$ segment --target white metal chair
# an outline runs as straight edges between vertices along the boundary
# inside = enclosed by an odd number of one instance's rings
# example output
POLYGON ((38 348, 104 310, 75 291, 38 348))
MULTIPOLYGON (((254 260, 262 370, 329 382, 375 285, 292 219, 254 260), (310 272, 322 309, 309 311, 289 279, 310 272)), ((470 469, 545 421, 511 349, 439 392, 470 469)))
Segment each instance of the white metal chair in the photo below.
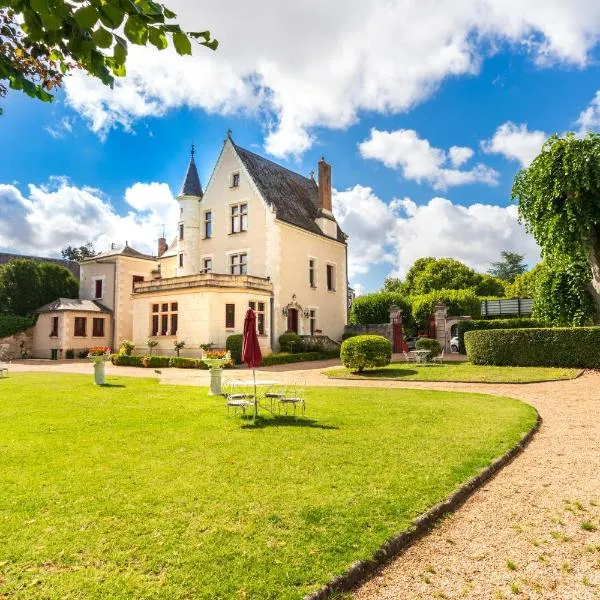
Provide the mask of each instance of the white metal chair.
POLYGON ((416 363, 417 361, 417 357, 413 353, 409 352, 408 353, 404 351, 403 350, 403 354, 406 362, 409 363, 416 363))
POLYGON ((223 395, 226 399, 227 414, 229 415, 232 407, 234 411, 234 415, 236 415, 239 408, 242 412, 242 414, 245 414, 247 408, 254 408, 254 398, 252 394, 237 391, 233 385, 233 382, 227 380, 222 383, 222 389, 223 395))
POLYGON ((431 361, 433 363, 439 364, 443 364, 443 360, 445 351, 443 350, 442 350, 440 355, 437 356, 432 358, 431 361))
POLYGON ((0 346, 0 377, 8 377, 9 369, 9 362, 10 358, 8 350, 10 346, 8 344, 4 344, 0 346))
POLYGON ((297 406, 301 406, 303 416, 305 413, 305 401, 304 397, 305 391, 304 387, 304 382, 296 382, 287 389, 282 397, 279 398, 279 411, 281 414, 281 408, 285 406, 285 414, 288 415, 288 406, 293 406, 293 415, 296 416, 297 406))

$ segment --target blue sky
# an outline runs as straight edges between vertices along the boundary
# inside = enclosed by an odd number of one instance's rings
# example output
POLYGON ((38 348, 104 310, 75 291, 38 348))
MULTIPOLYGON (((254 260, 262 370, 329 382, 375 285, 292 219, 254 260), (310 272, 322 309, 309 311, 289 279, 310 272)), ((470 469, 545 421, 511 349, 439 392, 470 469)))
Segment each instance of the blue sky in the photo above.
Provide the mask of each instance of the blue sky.
MULTIPOLYGON (((489 14, 480 24, 468 2, 429 28, 446 27, 404 47, 393 31, 351 57, 355 47, 321 62, 295 40, 274 36, 273 45, 244 46, 228 25, 227 10, 208 9, 203 15, 223 44, 216 54, 200 49, 186 62, 164 52, 159 65, 150 50, 133 54, 129 77, 110 92, 78 74, 49 106, 12 92, 2 103, 0 130, 4 159, 0 163, 0 250, 50 255, 66 245, 93 239, 99 247, 129 234, 132 243, 152 249, 162 221, 173 232, 172 194, 177 194, 194 140, 202 182, 206 184, 228 127, 237 143, 307 175, 323 154, 332 165, 336 215, 350 236, 351 280, 361 290, 376 289, 388 273, 402 274, 419 255, 453 256, 483 270, 504 248, 524 253, 531 264, 538 258, 536 248, 508 207, 515 170, 529 163, 545 134, 600 127, 600 87, 597 39, 600 10, 591 3, 552 2, 551 13, 537 20, 527 9, 537 4, 525 1, 521 21, 505 25, 502 15, 489 14), (585 19, 571 17, 574 10, 584 11, 585 19), (562 29, 554 26, 556 19, 564 21, 562 29)), ((365 25, 359 20, 341 25, 340 40, 352 39, 365 25)), ((312 33, 325 51, 327 26, 333 6, 322 15, 325 22, 312 33)), ((363 20, 381 28, 379 11, 362 7, 363 20)), ((414 15, 393 13, 389 18, 423 20, 416 5, 414 15)), ((193 10, 184 18, 195 19, 193 10)))

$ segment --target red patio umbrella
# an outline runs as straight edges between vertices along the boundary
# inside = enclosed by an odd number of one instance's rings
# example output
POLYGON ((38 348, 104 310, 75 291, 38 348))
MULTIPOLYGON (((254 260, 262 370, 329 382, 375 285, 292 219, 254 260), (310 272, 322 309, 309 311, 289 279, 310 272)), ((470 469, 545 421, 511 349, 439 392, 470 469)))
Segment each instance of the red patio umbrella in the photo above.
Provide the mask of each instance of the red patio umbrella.
POLYGON ((248 308, 244 322, 242 350, 242 360, 253 370, 254 390, 254 417, 256 420, 257 412, 256 385, 255 368, 259 367, 262 359, 262 355, 257 335, 256 320, 256 316, 252 308, 248 308))

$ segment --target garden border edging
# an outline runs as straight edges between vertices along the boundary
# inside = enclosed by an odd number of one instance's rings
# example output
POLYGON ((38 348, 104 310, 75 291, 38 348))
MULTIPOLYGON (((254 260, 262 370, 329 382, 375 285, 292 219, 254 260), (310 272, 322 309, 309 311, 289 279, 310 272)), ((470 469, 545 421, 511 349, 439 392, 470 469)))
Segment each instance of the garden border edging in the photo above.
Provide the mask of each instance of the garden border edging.
POLYGON ((532 428, 509 450, 493 462, 480 473, 472 478, 449 497, 432 508, 413 522, 411 528, 393 537, 383 544, 373 555, 370 559, 358 561, 344 573, 338 576, 315 592, 304 596, 304 600, 324 600, 335 593, 348 592, 377 573, 397 556, 406 550, 430 531, 442 517, 457 510, 481 487, 498 473, 526 448, 542 425, 542 418, 536 409, 537 419, 532 428))

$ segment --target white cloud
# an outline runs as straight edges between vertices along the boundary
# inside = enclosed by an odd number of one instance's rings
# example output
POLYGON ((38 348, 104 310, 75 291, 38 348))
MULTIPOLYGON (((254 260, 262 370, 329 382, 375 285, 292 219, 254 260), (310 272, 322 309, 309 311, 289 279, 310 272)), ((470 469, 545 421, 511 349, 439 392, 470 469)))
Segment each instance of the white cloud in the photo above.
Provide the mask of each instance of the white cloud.
POLYGON ((379 160, 388 167, 396 169, 400 168, 405 178, 411 180, 430 183, 435 189, 445 189, 449 187, 473 183, 484 183, 492 185, 497 184, 498 172, 479 163, 469 170, 456 169, 471 158, 473 152, 470 148, 453 146, 448 152, 431 146, 428 140, 420 138, 416 131, 403 129, 390 132, 372 128, 369 138, 359 144, 359 150, 362 157, 379 160))
POLYGON ((364 295, 364 294, 366 290, 365 286, 360 283, 356 282, 358 283, 350 283, 350 287, 354 288, 355 296, 359 296, 364 295))
POLYGON ((535 131, 529 131, 526 124, 522 124, 518 125, 509 121, 499 126, 491 139, 481 143, 482 148, 486 153, 490 153, 500 154, 511 160, 515 160, 520 162, 522 167, 527 167, 531 162, 540 152, 543 144, 548 136, 545 132, 537 130, 535 131))
POLYGON ((133 209, 123 216, 115 212, 107 198, 99 191, 92 188, 79 188, 74 186, 65 178, 54 178, 44 186, 29 185, 25 195, 14 185, 0 184, 0 249, 17 251, 21 253, 48 255, 55 254, 68 245, 80 245, 92 240, 98 250, 108 248, 111 242, 122 243, 127 241, 138 250, 155 254, 158 235, 164 224, 168 226, 177 221, 178 207, 166 183, 137 183, 126 190, 125 201, 133 209))
POLYGON ((403 276, 417 258, 427 256, 456 258, 481 272, 487 271, 491 262, 496 261, 502 250, 514 251, 525 255, 525 261, 532 265, 539 260, 539 250, 533 239, 519 222, 516 206, 512 205, 506 207, 477 204, 463 206, 437 196, 422 206, 407 198, 392 200, 389 205, 377 197, 370 188, 358 185, 345 191, 334 193, 334 211, 342 228, 349 236, 349 271, 351 279, 367 274, 372 265, 389 265, 391 273, 403 276))
POLYGON ((585 110, 581 112, 577 120, 580 129, 580 133, 584 133, 588 131, 598 131, 600 128, 600 90, 599 90, 590 104, 585 110))
POLYGON ((58 139, 66 137, 66 135, 71 133, 73 129, 73 123, 74 119, 67 117, 63 117, 60 122, 53 126, 49 126, 45 128, 46 132, 50 135, 55 139, 58 139))
POLYGON ((210 29, 222 44, 216 53, 197 47, 194 57, 178 58, 171 52, 131 47, 127 79, 119 80, 112 91, 76 72, 66 83, 67 101, 88 120, 95 131, 104 135, 117 124, 129 129, 137 119, 185 106, 228 115, 244 109, 266 115, 266 150, 277 156, 302 152, 314 143, 314 127, 345 128, 357 121, 360 111, 401 112, 428 98, 445 78, 477 73, 487 52, 505 42, 524 48, 538 64, 564 63, 585 66, 600 33, 600 4, 595 0, 462 0, 444 4, 436 0, 408 0, 400 2, 354 0, 322 2, 315 0, 293 3, 276 0, 236 0, 229 2, 196 3, 174 0, 170 3, 187 29, 210 29))

